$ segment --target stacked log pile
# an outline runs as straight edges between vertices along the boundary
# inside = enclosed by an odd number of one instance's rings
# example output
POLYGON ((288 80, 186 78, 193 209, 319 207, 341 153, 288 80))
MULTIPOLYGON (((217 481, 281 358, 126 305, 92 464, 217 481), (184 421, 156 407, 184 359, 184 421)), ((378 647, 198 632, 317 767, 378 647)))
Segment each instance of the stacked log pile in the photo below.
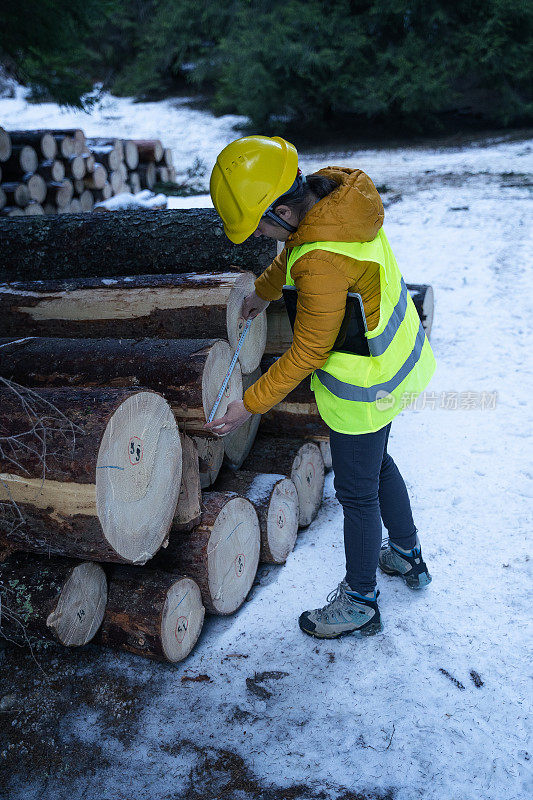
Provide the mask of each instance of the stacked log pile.
POLYGON ((80 213, 92 211, 96 203, 126 192, 136 194, 143 189, 152 189, 156 183, 174 183, 176 176, 171 149, 165 148, 159 140, 131 140, 96 138, 88 140, 81 129, 55 130, 30 130, 6 131, 0 127, 0 215, 7 217, 30 215, 80 213))
MULTIPOLYGON (((95 249, 82 218, 65 226, 63 217, 41 221, 38 253, 31 241, 35 219, 6 224, 10 230, 0 247, 4 284, 0 284, 0 432, 8 447, 0 446, 0 554, 1 631, 10 638, 44 636, 74 647, 91 640, 152 658, 179 662, 192 650, 200 634, 205 614, 234 614, 249 595, 259 563, 283 564, 294 547, 298 531, 312 523, 321 507, 325 471, 332 465, 326 427, 320 418, 307 379, 265 416, 255 415, 230 436, 216 437, 204 429, 244 325, 241 310, 243 297, 253 288, 254 275, 233 263, 231 246, 205 225, 205 214, 176 217, 183 242, 172 251, 172 272, 163 275, 141 271, 163 260, 170 244, 164 235, 152 239, 153 253, 125 253, 119 245, 111 251, 118 264, 106 275, 110 249, 95 249), (94 277, 78 277, 68 249, 73 238, 84 243, 94 277), (19 281, 30 262, 42 280, 19 281)), ((280 319, 272 335, 271 322, 280 313, 274 308, 253 321, 215 419, 262 374, 290 341, 280 319)), ((108 233, 144 225, 146 215, 123 214, 102 223, 108 233)), ((264 243, 258 240, 256 259, 270 260, 264 243)))

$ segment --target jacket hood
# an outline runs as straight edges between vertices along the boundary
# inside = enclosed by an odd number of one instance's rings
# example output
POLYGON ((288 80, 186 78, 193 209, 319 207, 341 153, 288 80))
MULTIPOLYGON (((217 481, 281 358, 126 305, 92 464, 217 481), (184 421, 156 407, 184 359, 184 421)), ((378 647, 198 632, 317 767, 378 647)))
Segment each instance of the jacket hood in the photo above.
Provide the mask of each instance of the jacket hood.
POLYGON ((302 219, 297 230, 287 239, 287 246, 292 247, 308 242, 323 241, 372 241, 383 224, 384 210, 380 196, 370 178, 361 170, 339 167, 327 167, 312 174, 323 176, 334 180, 339 184, 339 188, 317 202, 302 219))

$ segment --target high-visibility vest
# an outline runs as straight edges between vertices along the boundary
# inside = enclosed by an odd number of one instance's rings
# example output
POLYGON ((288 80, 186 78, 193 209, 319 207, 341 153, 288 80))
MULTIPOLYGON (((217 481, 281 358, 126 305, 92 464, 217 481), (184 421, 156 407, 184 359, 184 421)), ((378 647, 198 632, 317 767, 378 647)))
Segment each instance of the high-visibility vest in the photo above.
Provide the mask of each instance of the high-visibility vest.
POLYGON ((319 249, 344 255, 357 260, 379 263, 381 296, 379 324, 374 330, 366 332, 370 353, 370 357, 332 351, 323 366, 312 373, 311 382, 320 415, 330 428, 340 433, 357 434, 373 432, 383 427, 414 400, 428 384, 435 370, 436 362, 421 322, 384 231, 381 229, 375 239, 369 242, 337 242, 327 241, 307 243, 293 248, 288 256, 286 280, 287 285, 294 285, 291 274, 291 268, 298 258, 311 251, 319 249))

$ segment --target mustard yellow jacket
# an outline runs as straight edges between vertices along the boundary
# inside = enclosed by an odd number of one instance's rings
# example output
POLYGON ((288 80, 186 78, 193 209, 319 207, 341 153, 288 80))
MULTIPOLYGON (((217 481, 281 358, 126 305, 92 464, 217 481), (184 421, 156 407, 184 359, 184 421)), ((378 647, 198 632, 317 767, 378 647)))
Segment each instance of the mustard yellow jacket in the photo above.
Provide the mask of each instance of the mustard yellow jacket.
MULTIPOLYGON (((320 250, 314 250, 296 260, 292 268, 292 277, 298 292, 297 314, 292 345, 244 395, 244 406, 253 413, 264 413, 278 403, 307 376, 325 363, 338 334, 345 310, 347 291, 354 291, 361 294, 369 331, 379 323, 380 291, 379 264, 372 262, 360 262, 346 256, 320 250)), ((280 298, 286 279, 287 256, 291 248, 308 242, 323 241, 369 241, 374 239, 383 223, 384 211, 380 196, 370 178, 363 171, 337 167, 328 167, 315 173, 336 180, 339 187, 315 204, 302 220, 296 232, 290 235, 283 250, 255 282, 255 290, 262 299, 272 301, 280 298)))

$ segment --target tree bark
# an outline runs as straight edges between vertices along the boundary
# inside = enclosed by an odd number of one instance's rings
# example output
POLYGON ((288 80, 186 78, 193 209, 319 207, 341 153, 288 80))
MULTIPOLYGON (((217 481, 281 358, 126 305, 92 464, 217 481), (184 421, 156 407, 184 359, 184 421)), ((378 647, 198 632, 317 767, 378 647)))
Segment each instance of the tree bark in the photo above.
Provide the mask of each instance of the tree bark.
POLYGON ((205 612, 198 587, 192 579, 179 575, 146 569, 140 570, 129 567, 117 567, 111 573, 107 606, 101 629, 97 639, 99 644, 127 651, 149 658, 174 662, 181 661, 191 652, 201 632, 205 612))
POLYGON ((235 612, 244 601, 251 587, 256 574, 260 551, 260 535, 258 519, 253 505, 247 500, 237 496, 232 492, 210 492, 203 495, 201 522, 189 534, 181 534, 172 529, 167 548, 154 559, 153 563, 193 578, 199 586, 205 608, 212 613, 226 615, 235 612))
POLYGON ((267 474, 243 470, 237 471, 226 469, 218 477, 215 487, 217 491, 232 491, 250 501, 255 508, 259 521, 261 540, 260 560, 263 562, 280 564, 285 562, 289 554, 293 550, 298 531, 299 505, 297 490, 291 479, 279 474, 267 474))
POLYGON ((107 583, 104 571, 99 565, 88 562, 81 563, 67 559, 48 558, 25 555, 15 555, 0 564, 0 588, 1 606, 0 629, 5 637, 18 643, 31 645, 33 637, 58 641, 67 646, 82 646, 94 637, 103 619, 107 594, 107 583))
MULTIPOLYGON (((204 426, 213 406, 231 362, 231 353, 228 343, 220 339, 73 339, 26 337, 3 338, 1 375, 27 386, 59 386, 94 388, 124 388, 141 386, 161 392, 169 402, 175 417, 184 431, 206 433, 204 426)), ((239 365, 236 364, 214 418, 217 419, 224 415, 230 402, 242 398, 242 379, 239 365)))
POLYGON ((216 212, 210 209, 187 209, 167 211, 127 211, 95 217, 91 215, 82 218, 54 217, 11 222, 0 220, 0 280, 27 280, 28 275, 38 275, 42 280, 72 277, 113 277, 121 275, 132 275, 225 271, 231 267, 243 267, 254 272, 265 269, 276 255, 273 240, 252 237, 240 246, 234 245, 224 235, 221 221, 216 212))
POLYGON ((316 516, 322 501, 324 485, 324 463, 318 446, 313 442, 304 442, 300 439, 264 437, 260 436, 256 440, 250 454, 243 465, 243 469, 258 472, 281 474, 291 478, 296 487, 299 503, 299 527, 305 527, 311 523, 316 516))
POLYGON ((167 402, 155 392, 114 389, 41 389, 37 392, 19 387, 16 392, 9 388, 0 390, 0 430, 5 438, 0 456, 0 545, 12 549, 118 562, 143 563, 155 553, 166 539, 175 512, 181 480, 181 445, 175 421, 167 402), (27 410, 30 403, 36 411, 27 410))
MULTIPOLYGON (((39 335, 84 338, 126 338, 155 337, 167 339, 184 338, 228 338, 228 328, 238 328, 237 312, 228 315, 227 306, 234 285, 247 273, 231 272, 218 274, 150 275, 116 279, 82 278, 75 277, 58 281, 20 282, 0 286, 0 336, 39 335)), ((246 343, 248 364, 256 360, 264 344, 260 318, 248 331, 246 343)))

